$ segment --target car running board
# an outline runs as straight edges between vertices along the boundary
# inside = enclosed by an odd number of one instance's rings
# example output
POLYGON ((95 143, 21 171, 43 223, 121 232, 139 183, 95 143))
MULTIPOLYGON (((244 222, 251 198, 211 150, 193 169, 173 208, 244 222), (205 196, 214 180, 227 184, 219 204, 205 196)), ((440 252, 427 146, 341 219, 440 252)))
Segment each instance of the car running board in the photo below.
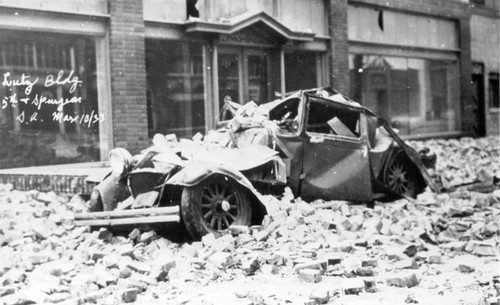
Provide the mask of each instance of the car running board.
POLYGON ((95 212, 75 213, 74 218, 75 218, 74 225, 85 226, 109 226, 135 224, 155 223, 176 222, 180 222, 180 210, 179 206, 171 206, 167 207, 162 207, 138 209, 119 210, 99 212, 95 212))

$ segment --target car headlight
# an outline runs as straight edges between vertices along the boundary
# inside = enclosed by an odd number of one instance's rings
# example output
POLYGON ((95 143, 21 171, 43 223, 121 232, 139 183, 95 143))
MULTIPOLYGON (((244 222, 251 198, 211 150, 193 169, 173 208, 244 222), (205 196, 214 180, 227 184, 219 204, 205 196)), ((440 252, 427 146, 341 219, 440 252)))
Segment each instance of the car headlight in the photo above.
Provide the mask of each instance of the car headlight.
POLYGON ((109 155, 109 159, 112 172, 115 176, 121 176, 127 172, 130 168, 132 159, 132 155, 126 150, 122 148, 115 148, 110 151, 109 155))

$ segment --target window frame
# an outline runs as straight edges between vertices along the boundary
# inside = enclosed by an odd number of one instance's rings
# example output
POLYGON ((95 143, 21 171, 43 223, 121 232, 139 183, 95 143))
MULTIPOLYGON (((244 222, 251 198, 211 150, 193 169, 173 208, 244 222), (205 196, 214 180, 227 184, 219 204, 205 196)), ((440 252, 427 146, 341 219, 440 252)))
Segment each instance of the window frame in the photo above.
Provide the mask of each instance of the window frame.
MULTIPOLYGON (((148 60, 148 50, 160 55, 163 60, 166 58, 164 50, 158 54, 155 48, 162 47, 166 44, 169 45, 178 44, 175 48, 187 48, 190 50, 189 54, 182 52, 175 53, 169 52, 169 56, 180 56, 182 61, 181 69, 177 71, 171 67, 162 71, 161 79, 167 86, 167 81, 174 83, 175 78, 184 82, 186 77, 190 78, 189 83, 192 86, 192 79, 197 78, 201 78, 200 84, 203 84, 203 93, 195 92, 191 90, 187 90, 191 96, 190 105, 183 108, 188 109, 193 107, 195 101, 194 96, 197 95, 203 99, 202 105, 204 114, 201 118, 203 119, 203 124, 195 125, 193 123, 194 111, 183 112, 183 118, 176 123, 182 122, 180 126, 168 127, 170 133, 174 133, 182 138, 193 136, 198 132, 209 130, 207 117, 209 116, 207 105, 207 69, 205 69, 207 61, 206 47, 204 42, 195 40, 193 41, 181 39, 159 39, 155 37, 146 37, 146 49, 148 46, 154 49, 146 50, 146 60, 148 60), (199 53, 191 52, 192 49, 199 47, 199 53), (198 63, 192 59, 197 57, 201 59, 198 63), (185 117, 188 112, 190 114, 190 118, 185 117), (192 73, 196 70, 199 73, 192 73), (188 58, 188 62, 183 61, 188 58), (187 133, 188 136, 182 135, 187 133), (194 69, 202 67, 202 69, 194 69)), ((153 105, 154 107, 153 98, 148 96, 148 137, 152 137, 155 133, 162 132, 161 128, 168 128, 165 126, 156 126, 153 105)), ((146 64, 148 95, 152 89, 149 80, 151 72, 146 64)), ((185 91, 179 92, 168 91, 173 96, 176 94, 183 95, 185 91)), ((166 122, 165 119, 158 119, 159 122, 166 122)), ((162 104, 167 104, 167 100, 159 103, 162 104)), ((174 103, 181 102, 173 99, 174 103)), ((166 110, 170 106, 164 106, 166 110)))
MULTIPOLYGON (((377 44, 354 41, 350 41, 348 56, 361 55, 365 56, 370 55, 375 55, 387 57, 396 57, 408 59, 436 60, 455 63, 457 69, 460 69, 460 65, 461 63, 459 53, 458 51, 448 50, 439 50, 424 48, 410 48, 404 47, 396 48, 383 44, 377 44)), ((461 110, 459 103, 453 103, 450 109, 454 111, 453 122, 454 128, 446 131, 429 131, 424 134, 428 135, 453 135, 461 133, 460 128, 462 124, 461 110)), ((419 137, 422 133, 411 132, 408 134, 402 134, 402 138, 410 138, 419 137)), ((461 96, 461 92, 455 91, 455 95, 461 96)), ((363 104, 361 98, 357 98, 357 101, 363 104)), ((459 88, 461 83, 454 84, 459 88)), ((351 61, 349 58, 349 65, 351 61)), ((358 88, 357 90, 363 90, 358 88)))
POLYGON ((304 117, 303 129, 303 133, 310 139, 321 138, 330 141, 340 141, 359 144, 362 143, 364 135, 363 120, 362 121, 363 108, 360 108, 338 102, 332 100, 305 94, 306 96, 306 109, 304 117), (308 131, 309 119, 311 103, 316 102, 324 105, 342 109, 343 108, 347 110, 358 114, 357 125, 358 130, 359 128, 359 136, 355 137, 346 136, 334 134, 329 134, 318 132, 308 131))

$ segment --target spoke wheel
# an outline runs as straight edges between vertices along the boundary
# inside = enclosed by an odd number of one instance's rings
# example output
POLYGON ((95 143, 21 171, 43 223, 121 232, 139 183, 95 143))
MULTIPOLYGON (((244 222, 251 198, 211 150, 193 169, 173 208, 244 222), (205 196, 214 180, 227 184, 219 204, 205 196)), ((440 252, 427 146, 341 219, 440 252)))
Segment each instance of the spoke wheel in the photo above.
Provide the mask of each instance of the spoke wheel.
POLYGON ((183 220, 187 230, 195 240, 201 239, 203 235, 210 233, 217 235, 224 233, 231 225, 249 225, 251 220, 252 208, 246 190, 232 179, 224 176, 216 175, 207 178, 199 184, 191 187, 184 188, 182 196, 181 207, 183 220))
POLYGON ((416 173, 414 172, 414 168, 409 166, 407 161, 405 161, 400 158, 395 158, 392 162, 389 167, 386 174, 385 181, 387 186, 391 191, 397 195, 402 196, 409 196, 415 198, 418 192, 418 188, 416 178, 416 173))

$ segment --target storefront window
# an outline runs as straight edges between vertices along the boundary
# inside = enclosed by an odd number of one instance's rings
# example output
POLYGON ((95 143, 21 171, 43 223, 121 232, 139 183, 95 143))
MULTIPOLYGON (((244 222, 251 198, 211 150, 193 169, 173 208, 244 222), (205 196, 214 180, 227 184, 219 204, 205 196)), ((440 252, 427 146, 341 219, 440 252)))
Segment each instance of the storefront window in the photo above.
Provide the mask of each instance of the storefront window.
MULTIPOLYGON (((218 78, 219 86, 219 109, 223 109, 224 103, 224 99, 228 97, 231 98, 231 101, 240 101, 240 72, 239 74, 240 66, 239 62, 241 57, 236 53, 231 53, 218 53, 218 59, 219 67, 218 65, 219 79, 218 78)), ((220 120, 230 119, 228 117, 221 117, 220 120)))
POLYGON ((0 33, 0 101, 0 168, 16 167, 94 161, 99 160, 99 125, 105 118, 98 110, 96 70, 96 53, 95 38, 77 35, 53 34, 5 30, 0 33))
POLYGON ((457 125, 456 109, 459 99, 459 89, 458 66, 456 61, 450 61, 374 55, 350 54, 350 60, 351 90, 350 95, 356 100, 360 102, 391 122, 403 135, 415 135, 454 131, 457 125))
POLYGON ((225 109, 224 104, 227 99, 240 104, 245 104, 252 101, 258 105, 270 101, 271 84, 270 79, 271 62, 269 50, 256 48, 226 47, 220 47, 218 54, 218 81, 219 108, 220 110, 219 121, 224 121, 233 117, 225 109))
POLYGON ((248 56, 248 99, 255 102, 259 104, 267 102, 267 86, 268 88, 267 71, 268 66, 267 63, 267 56, 263 54, 253 54, 248 56))
POLYGON ((148 109, 148 126, 150 137, 156 133, 169 134, 175 134, 179 137, 190 137, 197 133, 205 131, 204 90, 202 44, 174 41, 146 40, 146 58, 148 109))
POLYGON ((287 52, 285 55, 285 86, 287 92, 303 89, 318 87, 317 78, 317 74, 316 53, 312 52, 298 52, 287 52))

